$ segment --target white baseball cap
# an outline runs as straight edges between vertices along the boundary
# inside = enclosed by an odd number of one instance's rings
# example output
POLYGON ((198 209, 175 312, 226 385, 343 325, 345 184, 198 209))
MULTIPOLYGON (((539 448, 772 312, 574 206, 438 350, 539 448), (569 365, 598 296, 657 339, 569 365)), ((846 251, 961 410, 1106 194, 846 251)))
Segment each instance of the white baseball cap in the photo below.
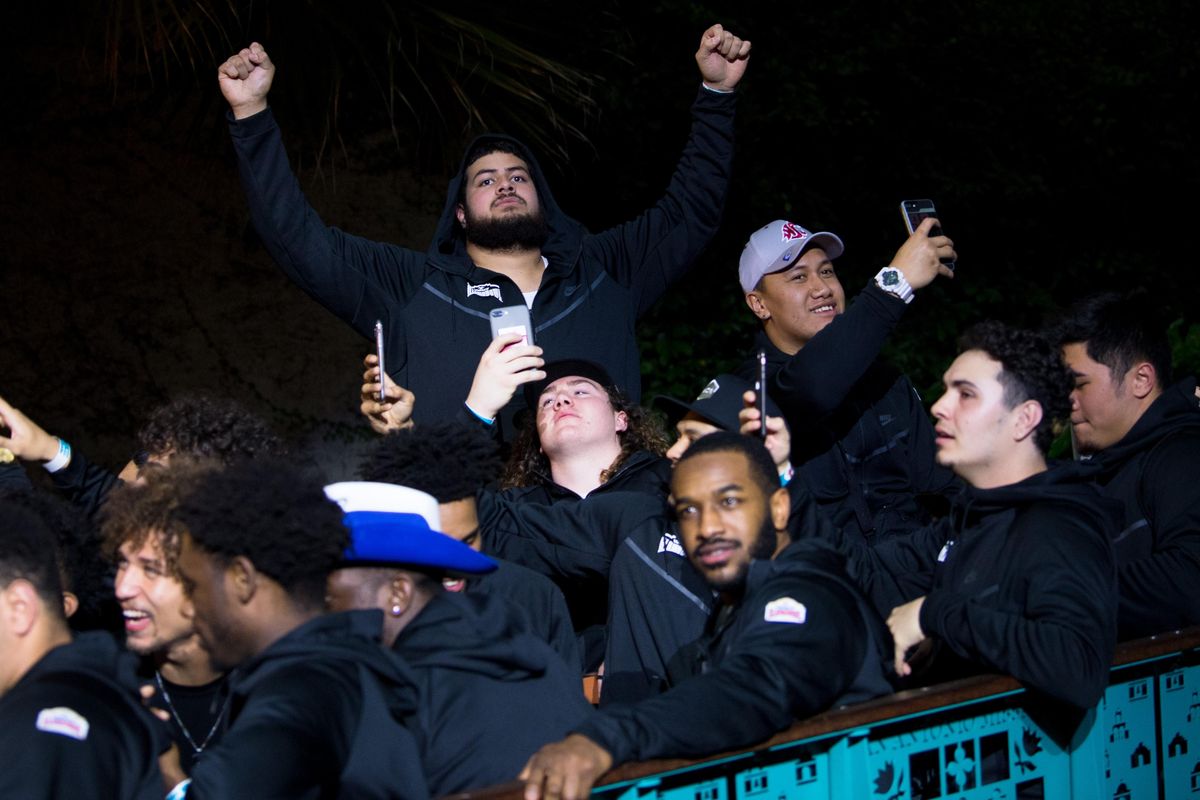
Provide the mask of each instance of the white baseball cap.
POLYGON ((809 247, 820 246, 831 260, 840 256, 844 250, 843 241, 836 235, 829 232, 813 233, 799 224, 784 220, 775 220, 756 231, 747 242, 739 261, 739 277, 742 288, 747 293, 753 290, 765 275, 785 269, 809 247))

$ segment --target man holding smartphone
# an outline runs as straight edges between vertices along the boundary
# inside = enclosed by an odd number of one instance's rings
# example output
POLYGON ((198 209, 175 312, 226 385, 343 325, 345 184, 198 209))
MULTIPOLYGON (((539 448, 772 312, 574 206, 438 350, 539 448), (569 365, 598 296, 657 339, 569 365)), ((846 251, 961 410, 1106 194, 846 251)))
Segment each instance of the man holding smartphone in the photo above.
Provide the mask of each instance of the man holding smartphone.
MULTIPOLYGON (((832 262, 844 252, 843 240, 831 232, 813 233, 793 221, 775 220, 752 234, 739 261, 739 277, 747 304, 763 326, 754 347, 767 353, 767 392, 782 410, 791 432, 793 465, 835 526, 869 543, 924 524, 928 516, 915 497, 919 494, 945 492, 954 485, 951 473, 935 464, 932 431, 927 412, 908 378, 878 357, 882 347, 917 291, 941 275, 954 276, 940 260, 956 256, 950 238, 929 235, 936 219, 924 220, 850 307, 832 262)), ((749 381, 757 378, 758 360, 750 359, 736 373, 749 381)))
MULTIPOLYGON (((257 42, 229 58, 218 70, 220 88, 231 109, 231 132, 253 221, 269 251, 285 272, 316 300, 368 337, 377 318, 383 322, 392 378, 418 397, 417 421, 454 417, 467 395, 476 363, 491 340, 490 311, 523 302, 530 310, 534 337, 548 360, 584 358, 600 363, 636 403, 641 393, 634 323, 694 262, 715 231, 723 207, 732 159, 734 91, 745 70, 751 44, 715 24, 703 34, 696 56, 703 83, 695 103, 690 137, 662 200, 631 221, 593 236, 559 208, 536 160, 524 145, 504 135, 485 134, 468 147, 458 173, 451 180, 434 240, 426 253, 359 238, 325 225, 308 204, 289 165, 278 128, 266 103, 276 68, 257 42)), ((521 403, 519 397, 501 418, 505 429, 521 403)))

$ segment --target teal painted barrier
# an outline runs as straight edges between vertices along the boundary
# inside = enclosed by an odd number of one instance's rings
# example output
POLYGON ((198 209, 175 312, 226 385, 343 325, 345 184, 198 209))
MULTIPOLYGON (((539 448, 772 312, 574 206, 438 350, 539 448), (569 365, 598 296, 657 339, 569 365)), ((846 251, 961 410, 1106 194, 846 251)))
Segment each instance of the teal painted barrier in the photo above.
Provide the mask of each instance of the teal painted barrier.
POLYGON ((1009 679, 983 679, 951 691, 938 686, 928 697, 935 705, 910 712, 921 692, 898 694, 891 703, 873 703, 866 724, 854 719, 854 708, 828 714, 825 719, 835 725, 841 717, 852 718, 853 726, 823 730, 810 722, 760 748, 646 774, 623 777, 655 768, 652 764, 622 768, 612 776, 616 781, 596 788, 592 796, 606 800, 916 800, 1022 800, 1040 798, 1098 800, 1200 800, 1200 633, 1195 630, 1123 646, 1125 663, 1113 668, 1110 685, 1100 705, 1089 713, 1070 744, 1062 748, 1026 713, 1031 697, 1009 679))

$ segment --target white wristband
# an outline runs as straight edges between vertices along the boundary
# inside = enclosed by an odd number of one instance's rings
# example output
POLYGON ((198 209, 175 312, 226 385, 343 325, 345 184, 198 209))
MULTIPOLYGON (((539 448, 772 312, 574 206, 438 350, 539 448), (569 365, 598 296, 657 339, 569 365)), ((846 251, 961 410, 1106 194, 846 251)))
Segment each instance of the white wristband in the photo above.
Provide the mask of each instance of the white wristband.
POLYGON ((42 465, 47 472, 54 473, 59 471, 66 467, 70 462, 71 458, 71 449, 69 444, 58 437, 59 447, 58 451, 54 457, 42 465))

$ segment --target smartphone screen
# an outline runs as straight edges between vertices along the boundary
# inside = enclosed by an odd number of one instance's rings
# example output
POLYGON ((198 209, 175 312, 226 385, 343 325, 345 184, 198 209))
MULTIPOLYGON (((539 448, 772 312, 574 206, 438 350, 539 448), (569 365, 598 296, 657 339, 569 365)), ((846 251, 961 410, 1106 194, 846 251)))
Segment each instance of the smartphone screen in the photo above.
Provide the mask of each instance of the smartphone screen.
POLYGON ((381 321, 377 320, 374 327, 376 353, 378 361, 380 384, 378 398, 381 403, 386 402, 384 348, 383 325, 381 321))
MULTIPOLYGON (((900 203, 900 210, 909 234, 914 233, 924 219, 931 217, 938 218, 937 210, 932 200, 925 199, 905 200, 900 203)), ((939 224, 935 224, 929 231, 929 237, 944 235, 939 224)), ((956 265, 953 259, 940 259, 949 269, 954 270, 956 265)))

